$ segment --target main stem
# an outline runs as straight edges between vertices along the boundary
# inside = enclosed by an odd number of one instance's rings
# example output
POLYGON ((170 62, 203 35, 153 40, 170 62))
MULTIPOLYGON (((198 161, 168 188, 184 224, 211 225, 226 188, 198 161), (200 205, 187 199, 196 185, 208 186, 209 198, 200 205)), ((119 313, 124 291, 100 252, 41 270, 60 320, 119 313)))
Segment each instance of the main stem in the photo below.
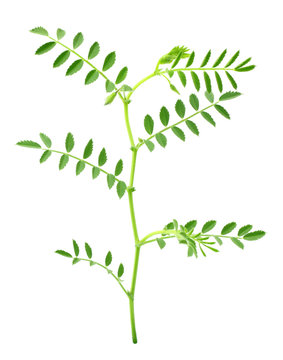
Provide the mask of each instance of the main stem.
POLYGON ((135 214, 134 209, 133 196, 134 186, 133 188, 134 181, 134 177, 136 164, 137 152, 138 151, 135 145, 130 125, 129 120, 128 107, 128 103, 126 100, 124 103, 124 111, 126 126, 130 142, 131 143, 132 159, 130 178, 129 185, 127 189, 129 202, 130 213, 133 231, 135 243, 135 254, 133 271, 132 278, 131 287, 130 291, 128 295, 129 299, 130 315, 132 335, 132 340, 135 345, 137 342, 137 338, 135 322, 134 305, 134 298, 138 267, 140 251, 140 247, 137 246, 139 239, 137 229, 135 214))

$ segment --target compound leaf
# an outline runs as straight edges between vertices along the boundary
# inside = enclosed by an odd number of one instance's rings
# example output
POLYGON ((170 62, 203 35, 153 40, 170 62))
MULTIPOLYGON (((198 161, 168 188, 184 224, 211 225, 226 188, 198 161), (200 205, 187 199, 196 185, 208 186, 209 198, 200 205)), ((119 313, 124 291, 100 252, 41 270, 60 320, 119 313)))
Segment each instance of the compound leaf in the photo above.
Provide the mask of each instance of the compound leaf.
POLYGON ((74 147, 74 143, 75 144, 73 135, 69 132, 67 135, 65 142, 65 146, 66 150, 68 153, 71 152, 74 147))
POLYGON ((90 139, 86 146, 84 150, 83 159, 86 159, 91 156, 91 155, 93 151, 93 141, 94 140, 90 139))
POLYGON ((161 123, 165 126, 167 126, 169 122, 169 116, 170 118, 169 112, 165 106, 163 106, 160 111, 160 115, 159 113, 161 123))
POLYGON ((114 64, 116 59, 116 54, 114 50, 113 52, 109 53, 106 57, 104 61, 103 67, 103 71, 106 71, 111 68, 114 64))
POLYGON ((52 41, 50 42, 48 42, 44 44, 37 49, 35 53, 36 55, 40 55, 45 53, 51 50, 55 47, 56 43, 57 42, 52 41))
POLYGON ((74 61, 69 67, 66 72, 66 76, 69 76, 74 74, 78 72, 83 66, 83 60, 79 59, 79 60, 74 61))
POLYGON ((90 48, 88 55, 88 59, 92 59, 96 56, 97 56, 100 50, 100 46, 99 46, 98 42, 95 42, 90 48))
POLYGON ((178 127, 176 126, 174 126, 171 128, 173 133, 179 138, 183 141, 185 141, 185 135, 183 131, 178 127))
POLYGON ((198 75, 193 71, 191 71, 191 76, 195 87, 198 92, 200 89, 200 81, 198 75))
POLYGON ((221 232, 221 235, 225 235, 233 231, 236 227, 237 226, 235 222, 231 222, 231 223, 226 224, 223 228, 221 232))
POLYGON ((105 265, 108 266, 111 264, 112 260, 112 255, 110 251, 109 251, 106 256, 105 261, 105 265))
POLYGON ((44 151, 40 159, 40 163, 41 163, 45 162, 51 155, 53 153, 49 150, 45 150, 47 151, 44 151))
POLYGON ((63 154, 60 159, 59 164, 59 170, 61 170, 67 165, 69 160, 69 156, 65 154, 63 154))
POLYGON ((213 119, 210 114, 204 111, 202 111, 201 114, 205 120, 209 122, 211 125, 216 126, 216 124, 214 120, 213 119))
POLYGON ((77 163, 76 168, 76 175, 78 176, 85 168, 85 162, 84 162, 81 160, 80 159, 77 163))
POLYGON ((265 235, 265 232, 260 230, 252 232, 251 232, 243 236, 245 237, 242 237, 246 240, 251 240, 249 241, 257 240, 261 238, 265 235))
POLYGON ((126 77, 128 72, 128 69, 129 68, 125 67, 121 69, 116 79, 115 83, 118 84, 124 81, 126 77))
POLYGON ((196 110, 200 109, 199 108, 199 102, 198 98, 195 94, 191 94, 189 98, 190 103, 192 107, 196 110))
POLYGON ((83 34, 80 32, 74 37, 73 42, 73 48, 75 49, 77 48, 83 43, 84 39, 83 34))
POLYGON ((198 136, 199 135, 199 131, 196 124, 193 122, 189 120, 186 120, 185 122, 188 127, 192 132, 193 133, 198 136))
POLYGON ((151 135, 153 132, 154 126, 154 122, 151 116, 150 115, 146 115, 144 119, 144 127, 147 133, 151 135))
POLYGON ((73 239, 73 245, 74 251, 76 258, 79 254, 79 247, 76 241, 74 240, 73 239))
POLYGON ((117 193, 120 199, 122 198, 125 193, 127 186, 125 183, 126 182, 120 181, 118 181, 116 189, 117 191, 117 193))
POLYGON ((107 156, 105 148, 103 148, 100 153, 99 155, 98 162, 99 166, 103 166, 106 162, 107 160, 107 156))
POLYGON ((97 79, 99 76, 99 72, 96 70, 91 70, 86 76, 85 81, 85 85, 91 84, 92 83, 97 80, 97 79))
POLYGON ((158 143, 164 148, 166 147, 167 143, 167 139, 165 135, 161 133, 157 133, 155 136, 158 143))
POLYGON ((181 99, 177 100, 176 104, 175 105, 175 109, 176 113, 180 116, 178 117, 184 118, 186 109, 184 104, 181 99))
POLYGON ((92 250, 88 243, 85 243, 85 250, 88 257, 90 260, 92 257, 92 250))
POLYGON ((41 148, 41 145, 33 141, 29 140, 22 140, 24 141, 20 141, 15 145, 17 145, 30 148, 39 148, 37 149, 41 148))
POLYGON ((251 225, 246 225, 242 227, 241 227, 238 232, 238 236, 243 236, 250 232, 251 231, 253 226, 251 225))
POLYGON ((230 116, 226 109, 220 105, 216 105, 218 104, 214 105, 215 109, 223 116, 228 119, 230 119, 230 116))
POLYGON ((54 69, 55 68, 58 67, 63 64, 67 61, 70 55, 70 51, 69 50, 65 50, 67 51, 62 52, 55 60, 53 64, 54 69))

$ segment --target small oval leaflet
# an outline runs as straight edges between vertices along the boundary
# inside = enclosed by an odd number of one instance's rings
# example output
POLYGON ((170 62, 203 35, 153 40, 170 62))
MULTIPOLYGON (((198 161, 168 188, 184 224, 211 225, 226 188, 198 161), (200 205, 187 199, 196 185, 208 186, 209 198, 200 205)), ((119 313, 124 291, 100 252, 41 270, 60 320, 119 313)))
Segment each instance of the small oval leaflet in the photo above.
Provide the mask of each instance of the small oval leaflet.
POLYGON ((78 176, 85 168, 85 163, 81 160, 80 159, 77 163, 76 168, 76 175, 78 176))
POLYGON ((90 260, 92 257, 92 250, 88 243, 85 243, 85 250, 88 257, 90 260))
POLYGON ((223 84, 220 76, 216 70, 215 72, 215 76, 218 88, 220 93, 223 91, 223 84))
POLYGON ((118 275, 119 278, 123 276, 122 275, 124 274, 124 267, 122 263, 119 265, 117 276, 118 275))
POLYGON ((227 49, 225 49, 220 55, 215 62, 212 67, 217 67, 223 60, 227 52, 227 49))
POLYGON ((239 247, 239 248, 244 249, 244 244, 238 239, 234 237, 231 237, 232 242, 239 247))
POLYGON ((74 148, 74 144, 75 144, 73 135, 69 132, 67 135, 65 142, 65 147, 67 152, 73 151, 71 150, 74 148))
POLYGON ((149 140, 145 140, 144 142, 150 152, 152 152, 153 151, 155 147, 154 143, 149 140))
POLYGON ((103 71, 107 71, 109 69, 114 65, 116 58, 116 56, 115 51, 110 53, 106 56, 106 57, 104 61, 103 67, 103 71))
POLYGON ((164 148, 166 147, 167 143, 167 139, 165 135, 161 133, 157 133, 155 136, 158 143, 164 148))
POLYGON ((99 76, 99 72, 96 70, 91 70, 87 75, 85 79, 85 85, 91 84, 92 83, 97 80, 99 76))
POLYGON ((129 68, 125 67, 121 69, 116 79, 115 83, 118 84, 124 81, 126 77, 128 72, 128 69, 129 68))
POLYGON ((200 89, 200 81, 198 75, 193 71, 191 71, 191 75, 193 82, 194 85, 197 91, 201 90, 200 89))
POLYGON ((22 140, 24 141, 20 141, 15 145, 31 148, 35 148, 40 149, 41 147, 41 145, 33 141, 29 140, 22 140))
POLYGON ((179 70, 178 72, 177 72, 181 82, 184 87, 186 87, 187 81, 186 76, 184 72, 179 70))
POLYGON ((73 42, 73 48, 75 49, 77 48, 83 43, 84 39, 83 34, 80 32, 74 37, 73 42))
POLYGON ((178 127, 177 126, 173 126, 171 129, 174 134, 183 141, 185 141, 185 135, 183 131, 178 127))
POLYGON ((194 60, 195 56, 195 52, 193 51, 190 55, 187 63, 186 66, 187 67, 191 66, 194 60))
POLYGON ((116 189, 117 191, 117 193, 120 199, 122 198, 125 193, 127 186, 125 182, 123 181, 118 181, 116 189))
POLYGON ((195 94, 191 94, 189 98, 189 101, 192 107, 196 110, 200 109, 199 108, 199 102, 198 98, 195 94))
POLYGON ((212 88, 211 87, 211 81, 209 76, 207 72, 205 72, 203 73, 206 87, 208 93, 211 93, 212 88))
POLYGON ((151 135, 153 132, 154 126, 154 122, 151 116, 150 115, 146 115, 144 119, 144 127, 147 133, 151 135))
POLYGON ((240 53, 240 51, 237 51, 227 63, 225 66, 225 68, 226 68, 233 64, 235 60, 236 60, 240 53))
POLYGON ((114 92, 112 93, 106 98, 104 106, 105 105, 111 104, 114 100, 117 94, 117 92, 114 92))
POLYGON ((210 58, 211 54, 211 50, 209 50, 205 56, 200 66, 200 67, 204 67, 208 62, 210 58))
POLYGON ((251 231, 253 226, 251 225, 246 225, 242 227, 241 227, 238 232, 238 236, 243 236, 250 232, 251 231))
POLYGON ((93 151, 93 141, 94 140, 90 139, 86 146, 84 150, 83 159, 86 159, 91 156, 91 155, 93 151))
POLYGON ((199 135, 199 131, 196 124, 193 122, 189 120, 186 120, 185 122, 188 127, 192 132, 194 134, 198 136, 199 135))
POLYGON ((112 255, 110 251, 109 251, 106 256, 105 261, 105 265, 108 266, 111 264, 112 260, 112 255))
POLYGON ((228 119, 230 119, 230 116, 226 109, 220 105, 216 104, 215 106, 214 104, 215 109, 223 116, 228 119))
POLYGON ((70 55, 70 51, 69 50, 65 50, 67 51, 62 52, 55 60, 53 64, 54 69, 55 68, 58 67, 63 64, 67 61, 70 55))
POLYGON ((232 76, 229 72, 225 71, 225 73, 233 88, 236 89, 237 89, 237 84, 233 77, 232 76))
POLYGON ((240 72, 247 72, 253 70, 255 67, 255 65, 250 65, 250 66, 238 68, 235 68, 235 71, 240 72))
POLYGON ((179 96, 180 94, 176 87, 171 83, 170 84, 170 89, 175 92, 176 92, 179 96))
POLYGON ((50 148, 52 145, 51 139, 46 135, 42 133, 40 133, 40 137, 46 147, 50 148))
POLYGON ((180 118, 184 118, 186 109, 184 104, 181 99, 177 100, 176 104, 175 105, 175 110, 177 114, 178 114, 180 118))
POLYGON ((106 92, 112 92, 115 88, 115 84, 109 80, 107 79, 105 83, 105 86, 106 92))
POLYGON ((214 220, 212 220, 207 222, 203 225, 202 229, 202 233, 206 233, 211 230, 216 226, 216 221, 214 220))
POLYGON ((115 169, 115 176, 119 176, 122 172, 123 168, 123 162, 121 158, 117 163, 115 169))
POLYGON ((216 126, 216 124, 214 120, 213 119, 210 114, 204 111, 202 111, 201 114, 205 120, 209 122, 211 125, 216 126))
POLYGON ((222 101, 230 100, 240 96, 241 94, 242 93, 232 91, 228 91, 230 92, 227 92, 220 96, 219 100, 222 101))
POLYGON ((107 160, 107 156, 105 148, 103 148, 100 153, 99 155, 98 162, 99 166, 103 166, 106 162, 107 160))
POLYGON ((265 232, 260 230, 252 232, 251 232, 243 236, 244 240, 248 240, 250 241, 257 240, 263 237, 264 235, 265 237, 265 232))
POLYGON ((226 224, 223 228, 221 232, 221 235, 225 235, 233 231, 236 227, 237 226, 235 222, 231 222, 231 223, 226 224))
POLYGON ((53 42, 48 42, 44 44, 37 49, 35 53, 36 55, 40 55, 45 53, 51 50, 55 47, 56 43, 57 42, 51 41, 53 42))
POLYGON ((76 258, 79 254, 79 247, 76 241, 74 240, 73 239, 73 245, 74 251, 76 258))
POLYGON ((59 164, 59 170, 61 170, 68 164, 69 160, 69 156, 65 154, 63 154, 60 159, 59 164))
POLYGON ((100 47, 98 42, 95 42, 90 48, 88 55, 88 59, 92 59, 96 56, 97 56, 100 50, 100 47))
POLYGON ((235 67, 235 70, 242 67, 248 63, 249 61, 250 63, 251 58, 251 57, 247 59, 235 67))
POLYGON ((197 223, 197 220, 192 220, 190 221, 185 224, 185 228, 187 232, 191 231, 192 230, 196 227, 197 223))
POLYGON ((113 186, 115 182, 115 176, 112 174, 107 174, 107 181, 108 187, 110 190, 113 186))
POLYGON ((98 167, 94 166, 93 165, 92 172, 92 178, 94 179, 98 177, 100 173, 100 169, 98 167))
POLYGON ((167 126, 169 122, 169 112, 165 106, 163 106, 160 111, 160 115, 159 113, 161 123, 165 126, 167 126))
POLYGON ((56 253, 63 256, 70 258, 72 258, 72 255, 69 253, 63 250, 58 250, 54 252, 56 253))
POLYGON ((74 74, 78 72, 83 66, 83 60, 79 59, 79 60, 74 61, 69 67, 67 70, 66 75, 67 76, 73 75, 74 74))
POLYGON ((29 31, 32 33, 41 35, 46 36, 48 36, 49 35, 47 30, 45 28, 41 27, 35 27, 37 28, 33 28, 33 29, 29 31))
POLYGON ((51 155, 53 153, 49 150, 45 150, 40 159, 40 163, 41 163, 45 162, 51 155))
POLYGON ((206 91, 205 92, 205 96, 210 103, 213 103, 214 101, 214 94, 212 92, 210 93, 206 91))
POLYGON ((66 33, 63 29, 59 28, 58 28, 56 33, 58 41, 59 40, 60 40, 64 37, 66 33))

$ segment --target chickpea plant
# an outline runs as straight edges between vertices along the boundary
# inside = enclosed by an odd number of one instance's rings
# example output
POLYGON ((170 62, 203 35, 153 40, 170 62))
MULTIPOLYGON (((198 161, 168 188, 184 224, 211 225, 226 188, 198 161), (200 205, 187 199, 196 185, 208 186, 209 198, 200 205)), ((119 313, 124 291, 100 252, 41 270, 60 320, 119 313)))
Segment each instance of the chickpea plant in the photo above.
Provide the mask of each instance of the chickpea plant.
POLYGON ((101 70, 91 62, 100 52, 99 42, 94 42, 90 47, 87 58, 80 55, 76 49, 85 41, 81 31, 74 37, 72 47, 64 44, 60 41, 65 35, 65 30, 57 29, 57 38, 52 38, 44 27, 35 27, 31 32, 48 38, 48 42, 41 45, 34 54, 39 55, 47 53, 55 47, 63 48, 62 52, 58 55, 53 64, 54 68, 60 67, 68 61, 71 55, 77 57, 66 70, 67 77, 76 74, 85 66, 91 68, 85 78, 85 84, 89 85, 100 79, 105 82, 106 97, 105 105, 109 105, 116 100, 121 101, 123 105, 126 129, 128 134, 130 145, 131 164, 130 177, 128 183, 120 178, 123 168, 123 162, 121 158, 113 170, 105 170, 107 155, 105 147, 99 152, 97 161, 94 165, 89 159, 93 152, 93 142, 91 138, 86 145, 82 156, 76 156, 71 153, 75 144, 74 137, 69 131, 65 140, 65 151, 52 149, 52 140, 46 135, 40 132, 40 137, 43 145, 31 140, 19 141, 17 145, 42 151, 40 163, 47 161, 52 154, 60 154, 59 165, 59 170, 63 170, 73 158, 76 162, 76 175, 81 174, 88 166, 91 170, 92 178, 96 179, 100 174, 106 177, 106 183, 109 189, 116 187, 117 194, 120 199, 127 195, 129 203, 130 216, 133 232, 135 252, 131 284, 129 288, 125 286, 122 279, 124 272, 124 266, 121 262, 117 271, 111 270, 112 254, 109 250, 103 263, 93 258, 92 247, 87 243, 83 244, 86 256, 80 256, 80 249, 78 243, 73 239, 73 254, 64 250, 57 250, 56 253, 70 259, 74 265, 83 261, 108 272, 115 280, 126 296, 129 302, 132 337, 133 343, 137 343, 137 337, 134 310, 134 302, 140 251, 143 246, 155 243, 163 250, 168 239, 174 238, 181 244, 185 246, 188 257, 197 256, 199 252, 205 257, 207 251, 219 252, 215 245, 222 245, 223 240, 231 240, 238 248, 244 249, 243 241, 254 241, 263 237, 266 233, 260 230, 252 231, 252 225, 243 225, 235 232, 237 226, 235 222, 228 223, 218 232, 214 231, 216 220, 210 220, 197 230, 197 220, 191 220, 181 225, 174 219, 167 224, 142 237, 139 236, 135 216, 133 194, 135 190, 134 183, 137 156, 141 148, 147 148, 150 152, 154 151, 155 146, 167 147, 167 134, 171 133, 179 139, 185 142, 185 132, 180 126, 185 125, 193 136, 199 136, 199 130, 193 119, 198 117, 214 127, 216 123, 211 112, 230 120, 230 115, 222 103, 236 98, 242 95, 237 91, 237 83, 231 73, 245 73, 254 69, 256 65, 250 65, 251 57, 234 66, 239 54, 239 50, 223 64, 224 59, 227 55, 227 50, 223 51, 210 66, 207 65, 212 57, 210 49, 198 66, 193 65, 195 61, 195 52, 183 46, 177 46, 160 58, 153 72, 141 80, 134 87, 124 83, 129 69, 125 66, 118 72, 115 81, 111 81, 106 73, 115 63, 116 55, 114 51, 106 56, 101 70), (180 95, 178 88, 187 86, 190 80, 196 91, 188 97, 192 112, 186 115, 186 106, 181 99, 176 100, 175 109, 170 113, 166 106, 161 107, 159 114, 160 123, 156 131, 153 117, 147 113, 144 118, 145 133, 135 140, 130 123, 128 109, 132 98, 138 88, 147 81, 156 76, 168 83, 168 89, 180 95), (200 109, 198 96, 194 93, 200 93, 201 81, 200 77, 203 77, 205 101, 208 105, 200 109), (222 74, 227 78, 234 91, 223 92, 222 74), (211 75, 215 76, 216 89, 220 94, 216 101, 212 89, 211 75))

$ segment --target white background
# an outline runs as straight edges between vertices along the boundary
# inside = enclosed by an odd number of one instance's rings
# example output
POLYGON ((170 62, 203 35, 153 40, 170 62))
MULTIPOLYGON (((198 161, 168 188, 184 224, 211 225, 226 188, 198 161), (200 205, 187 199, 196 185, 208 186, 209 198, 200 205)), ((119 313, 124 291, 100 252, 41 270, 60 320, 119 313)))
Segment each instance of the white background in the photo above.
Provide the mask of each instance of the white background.
MULTIPOLYGON (((218 359, 282 359, 282 263, 282 126, 281 19, 278 1, 202 1, 198 2, 130 1, 32 1, 7 1, 1 8, 1 182, 1 258, 0 355, 3 360, 26 359, 144 359, 169 358, 203 360, 218 359), (215 129, 201 118, 195 118, 201 133, 198 138, 186 130, 186 143, 168 133, 168 145, 165 150, 158 146, 152 154, 144 146, 138 155, 134 197, 140 237, 161 228, 174 217, 184 224, 195 217, 201 225, 210 218, 218 220, 218 232, 226 222, 235 221, 240 225, 250 224, 267 232, 267 236, 259 241, 245 242, 245 251, 226 241, 218 254, 212 253, 206 258, 187 258, 185 249, 172 239, 161 252, 155 243, 142 249, 136 292, 136 318, 139 343, 135 346, 131 342, 127 299, 115 282, 104 272, 81 263, 75 266, 53 252, 59 248, 72 251, 72 237, 82 246, 85 240, 92 245, 95 259, 103 261, 106 251, 112 249, 114 270, 122 261, 125 265, 125 285, 129 285, 134 251, 127 199, 119 200, 114 188, 109 192, 104 176, 92 181, 89 168, 77 178, 74 174, 75 162, 71 162, 62 172, 57 171, 59 156, 53 155, 45 164, 39 165, 40 151, 15 147, 15 142, 25 139, 39 141, 39 131, 48 134, 53 141, 53 147, 63 150, 66 133, 72 131, 77 142, 73 153, 79 156, 90 137, 94 138, 94 163, 101 147, 106 146, 109 160, 105 167, 111 171, 120 157, 124 159, 125 169, 121 177, 127 181, 129 173, 130 151, 120 100, 104 108, 105 91, 102 79, 89 86, 84 86, 84 77, 88 70, 86 64, 80 73, 68 78, 64 77, 66 65, 52 70, 53 59, 62 51, 58 46, 47 55, 33 56, 34 52, 46 39, 27 31, 36 26, 44 26, 54 37, 57 27, 65 29, 67 34, 63 41, 69 45, 77 32, 82 31, 86 41, 77 51, 85 56, 92 42, 99 41, 102 53, 93 62, 100 68, 107 53, 117 50, 117 63, 107 74, 113 79, 124 65, 130 67, 126 83, 131 85, 152 72, 159 57, 176 45, 184 45, 195 50, 199 64, 208 49, 212 48, 212 61, 227 47, 229 56, 241 49, 240 61, 252 56, 256 71, 234 75, 244 96, 225 104, 231 115, 231 122, 214 113, 217 124, 215 129)), ((143 118, 148 112, 156 121, 156 130, 159 125, 158 114, 161 106, 166 105, 174 118, 174 105, 179 96, 170 90, 165 79, 155 78, 138 89, 130 106, 130 117, 135 137, 145 137, 143 118)), ((181 96, 189 110, 188 96, 194 90, 191 81, 181 96)), ((201 91, 200 97, 202 106, 207 104, 201 91)), ((178 78, 173 82, 181 89, 178 78)), ((225 89, 232 89, 225 80, 225 89)))

